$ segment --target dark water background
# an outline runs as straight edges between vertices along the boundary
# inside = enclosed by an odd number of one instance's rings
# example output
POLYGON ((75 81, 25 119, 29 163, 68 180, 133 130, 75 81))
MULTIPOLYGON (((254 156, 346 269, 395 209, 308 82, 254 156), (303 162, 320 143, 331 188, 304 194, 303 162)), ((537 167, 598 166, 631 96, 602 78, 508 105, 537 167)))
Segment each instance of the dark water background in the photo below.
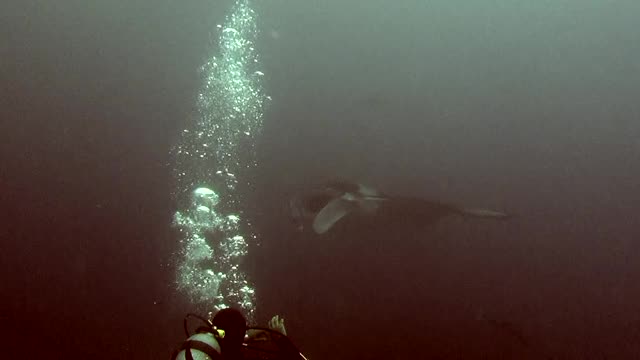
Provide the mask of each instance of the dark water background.
MULTIPOLYGON (((628 359, 640 357, 640 264, 639 253, 640 176, 640 34, 637 30, 640 4, 634 1, 365 1, 296 2, 283 0, 258 2, 262 34, 259 45, 266 75, 266 90, 274 99, 266 118, 253 202, 248 206, 262 236, 262 246, 253 251, 248 264, 258 291, 261 322, 275 313, 285 316, 291 336, 311 358, 517 358, 628 359), (285 213, 286 198, 302 187, 335 175, 366 181, 389 191, 505 210, 517 215, 505 224, 447 219, 425 234, 339 233, 322 240, 292 232, 285 213)), ((4 1, 0 7, 0 274, 0 343, 7 356, 165 358, 182 339, 180 319, 190 307, 172 292, 174 273, 170 255, 178 247, 169 223, 173 212, 170 147, 193 107, 199 80, 196 70, 205 58, 213 25, 221 22, 231 2, 125 1, 4 1)))

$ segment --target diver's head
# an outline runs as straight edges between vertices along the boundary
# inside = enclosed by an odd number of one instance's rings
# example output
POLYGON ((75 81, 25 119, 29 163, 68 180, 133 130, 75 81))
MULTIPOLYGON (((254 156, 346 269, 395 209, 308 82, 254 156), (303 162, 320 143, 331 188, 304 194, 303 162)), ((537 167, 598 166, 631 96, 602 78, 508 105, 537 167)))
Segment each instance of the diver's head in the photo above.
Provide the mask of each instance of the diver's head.
POLYGON ((219 341, 222 350, 222 354, 224 357, 233 358, 241 351, 242 345, 247 327, 246 320, 240 311, 232 308, 228 308, 218 311, 211 321, 213 326, 224 331, 224 336, 219 341))

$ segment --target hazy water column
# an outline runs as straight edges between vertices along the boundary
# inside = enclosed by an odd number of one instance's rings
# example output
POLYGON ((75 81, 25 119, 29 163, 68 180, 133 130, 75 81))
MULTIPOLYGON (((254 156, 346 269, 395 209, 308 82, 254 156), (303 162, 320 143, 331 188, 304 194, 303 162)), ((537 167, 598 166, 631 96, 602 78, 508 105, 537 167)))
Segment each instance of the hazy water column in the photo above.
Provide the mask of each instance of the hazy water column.
POLYGON ((244 195, 249 189, 248 174, 256 166, 255 141, 262 128, 263 110, 267 99, 262 90, 258 58, 253 44, 257 36, 256 15, 248 0, 238 0, 222 25, 218 25, 219 45, 217 55, 213 55, 201 68, 203 84, 198 96, 196 114, 188 129, 183 130, 180 141, 175 148, 178 210, 175 214, 174 222, 180 233, 181 250, 177 267, 177 287, 197 306, 212 310, 230 306, 241 306, 248 318, 252 318, 255 308, 254 289, 239 266, 247 251, 247 242, 257 240, 250 223, 243 217, 244 195))

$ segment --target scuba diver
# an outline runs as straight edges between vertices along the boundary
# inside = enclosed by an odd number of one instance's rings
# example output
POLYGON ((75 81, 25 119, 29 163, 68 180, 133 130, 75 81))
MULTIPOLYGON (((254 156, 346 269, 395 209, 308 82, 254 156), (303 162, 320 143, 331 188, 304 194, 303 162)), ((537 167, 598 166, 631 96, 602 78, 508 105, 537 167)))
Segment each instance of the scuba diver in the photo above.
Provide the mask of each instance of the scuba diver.
POLYGON ((240 311, 232 308, 219 310, 212 319, 208 320, 194 314, 187 314, 184 320, 184 329, 188 338, 172 356, 171 360, 251 360, 255 359, 268 360, 307 360, 286 335, 283 319, 276 315, 270 320, 268 328, 260 327, 248 327, 245 318, 240 311), (195 317, 205 324, 197 328, 195 334, 190 335, 187 326, 188 317, 195 317))

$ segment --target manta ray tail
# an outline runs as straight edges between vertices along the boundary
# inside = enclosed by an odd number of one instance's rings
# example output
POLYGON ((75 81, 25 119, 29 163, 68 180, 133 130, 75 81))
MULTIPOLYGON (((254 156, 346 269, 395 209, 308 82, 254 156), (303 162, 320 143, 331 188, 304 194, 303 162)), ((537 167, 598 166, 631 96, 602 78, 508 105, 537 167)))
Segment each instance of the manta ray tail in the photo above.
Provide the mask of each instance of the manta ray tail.
POLYGON ((509 217, 509 215, 505 213, 487 209, 471 208, 462 208, 458 210, 460 214, 476 217, 491 218, 499 218, 503 219, 509 217))

